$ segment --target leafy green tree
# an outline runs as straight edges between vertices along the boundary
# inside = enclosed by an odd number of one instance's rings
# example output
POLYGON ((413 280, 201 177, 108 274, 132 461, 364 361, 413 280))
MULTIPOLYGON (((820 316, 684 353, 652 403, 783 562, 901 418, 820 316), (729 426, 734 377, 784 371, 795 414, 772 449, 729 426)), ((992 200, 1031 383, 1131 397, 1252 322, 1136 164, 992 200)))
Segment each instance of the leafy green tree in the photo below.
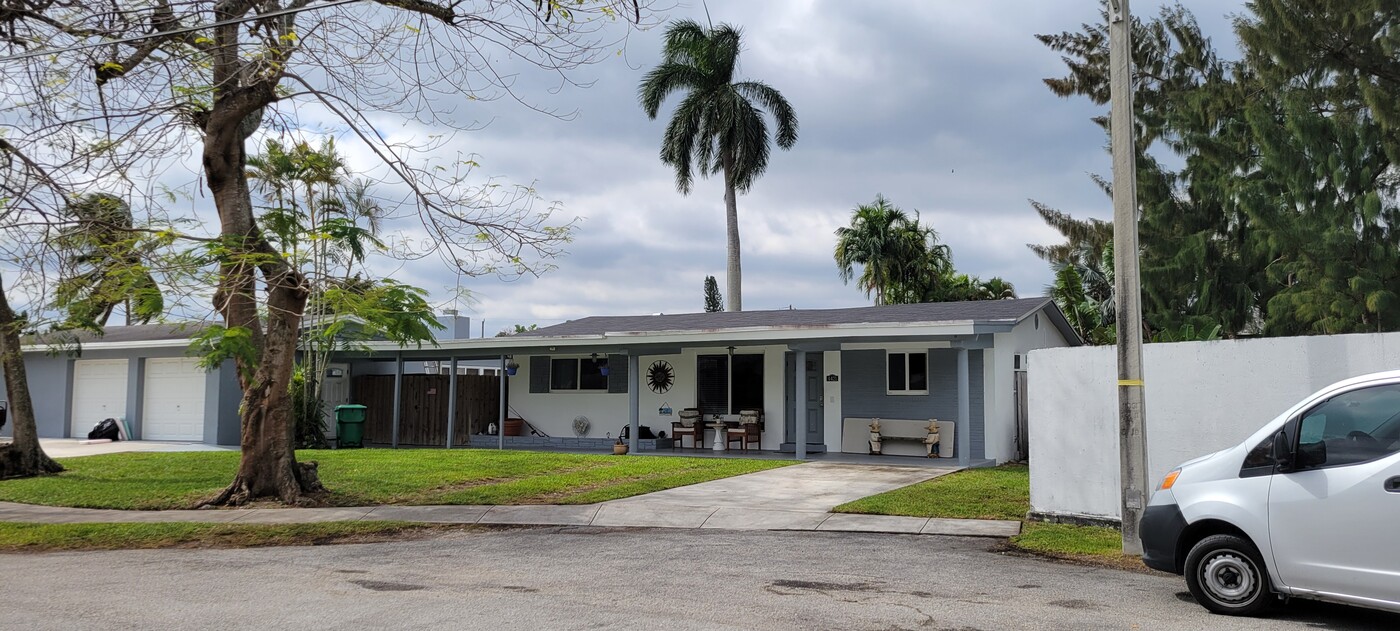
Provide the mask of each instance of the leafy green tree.
MULTIPOLYGON (((1399 8, 1377 0, 1258 0, 1235 22, 1243 57, 1236 62, 1219 59, 1189 12, 1176 6, 1164 9, 1155 19, 1134 22, 1135 98, 1145 327, 1154 339, 1262 334, 1281 335, 1400 329, 1400 242, 1393 161, 1400 153, 1396 123, 1400 89, 1393 69, 1399 8), (1174 154, 1176 166, 1168 169, 1161 157, 1174 154)), ((1092 24, 1079 32, 1040 36, 1041 41, 1064 54, 1069 76, 1045 81, 1060 96, 1085 96, 1100 104, 1107 104, 1107 38, 1104 24, 1092 24)), ((1090 256, 1046 252, 1052 265, 1073 264, 1088 288, 1090 256)), ((1090 254, 1094 250, 1064 230, 1064 249, 1090 254)), ((1056 218, 1041 214, 1054 227, 1056 218)))
POLYGON ((859 205, 852 211, 850 225, 837 228, 834 256, 842 282, 849 283, 855 276, 855 266, 861 266, 861 273, 856 283, 869 297, 873 294, 876 305, 911 301, 915 294, 922 294, 925 283, 919 280, 925 277, 941 278, 943 270, 949 267, 950 252, 946 245, 937 244, 937 233, 931 228, 919 225, 917 219, 912 218, 882 195, 877 195, 872 203, 859 205))
MULTIPOLYGON (((322 490, 313 463, 298 462, 294 451, 290 389, 296 348, 313 285, 264 224, 250 193, 247 141, 263 128, 304 129, 299 113, 309 106, 334 118, 331 133, 358 141, 379 160, 383 177, 406 186, 427 239, 429 252, 464 274, 509 276, 547 272, 572 235, 573 222, 555 223, 533 189, 476 180, 472 158, 436 159, 437 134, 420 141, 390 141, 382 121, 414 119, 438 129, 470 129, 452 110, 461 100, 513 96, 515 71, 522 64, 562 75, 603 58, 610 45, 605 29, 622 14, 641 22, 641 0, 601 0, 467 3, 426 0, 384 0, 346 5, 219 0, 126 4, 114 15, 109 6, 68 2, 27 2, 22 11, 0 11, 0 50, 7 55, 0 97, 9 132, 0 144, 3 153, 43 158, 31 180, 64 183, 87 177, 119 180, 196 153, 205 192, 217 213, 217 228, 178 234, 185 243, 198 243, 215 278, 212 305, 227 326, 199 341, 198 349, 235 360, 242 389, 240 464, 228 487, 208 503, 236 504, 270 496, 286 503, 305 503, 322 490), (423 49, 434 53, 415 57, 409 73, 397 60, 423 49), (511 73, 493 66, 501 51, 510 53, 511 73)), ((423 296, 402 285, 386 284, 364 299, 413 311, 423 296)), ((415 334, 412 318, 387 309, 374 310, 382 323, 415 334)), ((62 195, 95 187, 52 186, 62 195)))
POLYGON ((723 298, 718 289, 717 282, 714 276, 706 275, 704 282, 704 308, 705 312, 720 312, 724 311, 724 305, 723 298))
POLYGON ((519 324, 514 324, 511 329, 500 330, 494 337, 505 337, 538 330, 538 325, 533 323, 527 326, 519 324))
POLYGON ((770 139, 764 110, 771 114, 777 127, 773 139, 781 149, 790 149, 798 139, 798 118, 788 101, 775 89, 760 81, 735 79, 741 45, 741 30, 728 24, 706 28, 691 20, 678 20, 667 26, 662 62, 646 74, 639 88, 639 100, 647 116, 655 120, 665 99, 675 92, 685 93, 664 133, 660 154, 662 162, 675 168, 677 189, 683 194, 689 194, 696 170, 702 176, 723 175, 727 231, 726 300, 729 311, 742 311, 740 243, 736 194, 748 191, 767 168, 770 151, 770 139))
POLYGON ((53 241, 62 258, 62 274, 54 290, 54 304, 68 314, 63 326, 73 328, 85 328, 101 332, 118 306, 124 306, 126 324, 147 324, 164 313, 165 305, 162 291, 145 259, 160 246, 159 241, 144 231, 137 231, 130 206, 116 195, 97 193, 80 196, 67 204, 68 223, 59 229, 53 241))
POLYGON ((854 278, 869 298, 873 294, 875 304, 906 304, 910 303, 1006 299, 1016 297, 1014 285, 997 277, 984 281, 974 276, 957 273, 953 267, 951 247, 939 242, 938 232, 932 227, 922 224, 917 214, 912 217, 880 194, 872 203, 858 206, 852 211, 850 225, 837 228, 834 255, 840 277, 847 284, 854 278), (861 266, 860 278, 855 277, 855 266, 861 266))
POLYGON ((978 283, 978 291, 979 299, 986 300, 994 300, 1015 299, 1017 295, 1013 284, 998 277, 994 277, 978 283))
POLYGON ((1245 117, 1260 159, 1247 163, 1246 177, 1239 178, 1237 194, 1260 227, 1259 247, 1270 259, 1266 278, 1277 288, 1264 305, 1266 331, 1277 335, 1400 330, 1400 180, 1394 174, 1400 155, 1400 65, 1395 58, 1400 46, 1400 4, 1381 0, 1256 0, 1248 5, 1249 13, 1235 21, 1245 54, 1241 64, 1248 65, 1259 88, 1257 97, 1244 102, 1245 117))

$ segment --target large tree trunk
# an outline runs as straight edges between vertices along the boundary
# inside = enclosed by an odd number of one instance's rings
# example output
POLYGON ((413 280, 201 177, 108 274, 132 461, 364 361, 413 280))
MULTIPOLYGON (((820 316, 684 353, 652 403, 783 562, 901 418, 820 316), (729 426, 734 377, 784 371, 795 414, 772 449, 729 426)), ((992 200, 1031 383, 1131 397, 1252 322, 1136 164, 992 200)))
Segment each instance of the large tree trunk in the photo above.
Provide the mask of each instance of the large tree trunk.
POLYGON ((274 81, 239 86, 243 63, 238 57, 238 25, 216 27, 212 71, 216 92, 214 106, 204 122, 203 168, 220 220, 223 251, 219 285, 213 300, 227 327, 248 330, 255 357, 238 355, 235 360, 243 393, 241 404, 241 462, 232 484, 204 505, 239 504, 266 497, 293 504, 304 504, 315 500, 310 494, 322 492, 314 463, 298 464, 295 458, 294 428, 289 388, 300 324, 309 294, 306 279, 269 245, 256 225, 247 178, 245 141, 260 125, 264 107, 275 100, 274 81), (266 287, 266 328, 258 309, 257 276, 260 272, 266 287))
POLYGON ((231 253, 225 257, 215 304, 228 326, 249 330, 257 358, 236 358, 243 395, 241 403, 241 458, 239 471, 228 488, 204 504, 240 504, 268 496, 286 503, 303 504, 314 500, 308 494, 325 491, 318 481, 314 463, 298 464, 295 458, 294 427, 289 389, 300 323, 308 298, 307 281, 269 246, 255 226, 245 171, 244 134, 235 130, 232 135, 207 134, 204 156, 207 179, 221 218, 222 234, 227 238, 231 253), (259 271, 265 281, 267 308, 265 329, 257 309, 256 281, 259 271), (223 147, 212 141, 227 138, 223 147))
POLYGON ((4 294, 3 279, 0 279, 0 363, 3 367, 5 385, 9 403, 8 412, 14 442, 0 447, 0 479, 15 477, 27 477, 61 472, 64 468, 45 454, 38 441, 37 428, 21 347, 20 325, 4 294))
POLYGON ((726 303, 726 310, 731 311, 742 311, 742 280, 739 231, 738 225, 736 192, 733 180, 733 159, 727 155, 723 159, 727 231, 726 303))

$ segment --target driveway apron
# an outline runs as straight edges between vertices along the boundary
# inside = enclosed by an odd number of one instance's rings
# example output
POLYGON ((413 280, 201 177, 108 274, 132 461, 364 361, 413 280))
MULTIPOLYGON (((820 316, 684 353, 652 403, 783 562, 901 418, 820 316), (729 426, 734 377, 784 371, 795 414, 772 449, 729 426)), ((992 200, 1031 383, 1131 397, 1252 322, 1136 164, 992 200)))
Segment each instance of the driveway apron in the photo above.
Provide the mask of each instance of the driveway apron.
POLYGON ((827 512, 836 506, 865 497, 928 480, 957 471, 957 467, 939 468, 813 462, 758 472, 660 491, 644 495, 607 502, 604 506, 644 504, 660 507, 667 506, 755 509, 788 511, 827 512))

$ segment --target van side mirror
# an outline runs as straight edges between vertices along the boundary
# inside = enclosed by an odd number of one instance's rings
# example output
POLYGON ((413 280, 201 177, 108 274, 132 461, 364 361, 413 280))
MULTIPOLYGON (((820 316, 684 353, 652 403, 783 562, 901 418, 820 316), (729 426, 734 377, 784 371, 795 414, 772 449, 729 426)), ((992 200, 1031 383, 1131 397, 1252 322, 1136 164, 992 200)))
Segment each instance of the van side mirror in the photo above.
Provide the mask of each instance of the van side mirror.
POLYGON ((1291 472, 1295 469, 1293 454, 1288 443, 1286 432, 1280 431, 1274 437, 1272 450, 1277 470, 1283 473, 1291 472))

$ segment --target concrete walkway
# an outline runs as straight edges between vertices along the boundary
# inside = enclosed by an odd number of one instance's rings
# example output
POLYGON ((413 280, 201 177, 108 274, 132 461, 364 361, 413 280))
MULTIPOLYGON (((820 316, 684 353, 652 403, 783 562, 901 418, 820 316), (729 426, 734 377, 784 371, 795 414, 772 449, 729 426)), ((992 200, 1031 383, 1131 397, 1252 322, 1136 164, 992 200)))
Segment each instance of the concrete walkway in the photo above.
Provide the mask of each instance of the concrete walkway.
POLYGON ((384 506, 341 508, 295 508, 135 511, 67 508, 0 502, 0 521, 38 523, 190 522, 257 524, 305 523, 335 521, 394 520, 425 523, 754 530, 807 530, 999 537, 1019 535, 1020 521, 938 519, 830 513, 830 509, 843 503, 948 474, 958 469, 808 463, 692 485, 625 499, 589 505, 513 505, 384 506))

